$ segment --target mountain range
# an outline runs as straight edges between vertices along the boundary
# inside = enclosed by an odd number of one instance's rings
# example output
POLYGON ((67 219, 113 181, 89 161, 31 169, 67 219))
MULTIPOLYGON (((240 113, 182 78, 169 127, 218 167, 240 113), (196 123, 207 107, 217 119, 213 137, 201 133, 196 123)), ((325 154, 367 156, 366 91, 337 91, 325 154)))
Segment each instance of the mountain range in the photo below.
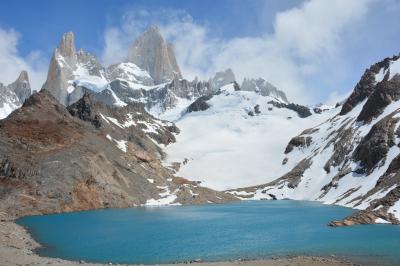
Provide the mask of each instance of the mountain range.
POLYGON ((185 79, 177 62, 173 45, 166 41, 157 27, 152 26, 135 40, 127 52, 124 62, 105 67, 94 56, 82 49, 76 50, 73 32, 65 33, 51 57, 47 78, 40 91, 32 94, 27 71, 23 71, 15 82, 7 86, 0 84, 0 133, 1 210, 17 216, 29 214, 58 212, 99 208, 151 205, 220 203, 237 200, 260 199, 270 200, 283 199, 313 200, 356 208, 358 212, 339 221, 331 221, 332 226, 372 223, 400 223, 399 138, 400 61, 398 56, 387 58, 367 69, 348 98, 334 106, 321 105, 310 107, 291 102, 284 92, 262 78, 245 78, 240 84, 231 69, 219 72, 205 81, 185 79))

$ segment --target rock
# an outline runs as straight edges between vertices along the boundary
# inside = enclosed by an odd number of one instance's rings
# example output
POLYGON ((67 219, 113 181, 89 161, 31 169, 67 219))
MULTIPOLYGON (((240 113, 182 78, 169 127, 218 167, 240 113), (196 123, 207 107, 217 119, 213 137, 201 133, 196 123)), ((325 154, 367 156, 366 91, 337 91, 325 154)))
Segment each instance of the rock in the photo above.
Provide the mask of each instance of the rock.
POLYGON ((344 115, 351 111, 356 105, 371 95, 375 88, 376 83, 375 76, 382 68, 388 68, 392 60, 397 60, 400 56, 394 56, 391 58, 385 58, 384 60, 377 63, 373 65, 365 71, 363 75, 360 80, 355 87, 351 95, 350 95, 342 106, 340 113, 340 115, 344 115))
POLYGON ((128 61, 135 64, 149 73, 153 79, 155 84, 159 84, 177 78, 183 78, 176 60, 172 45, 167 43, 164 39, 158 27, 152 25, 148 30, 141 35, 139 37, 129 49, 128 61))
MULTIPOLYGON (((214 75, 214 77, 210 79, 209 84, 210 82, 211 88, 215 91, 216 91, 222 87, 229 84, 234 83, 236 79, 232 69, 229 68, 224 71, 218 72, 214 75)), ((239 87, 237 83, 236 82, 237 86, 236 89, 239 87)))
POLYGON ((83 97, 77 102, 68 107, 68 110, 72 116, 78 117, 80 120, 91 122, 96 128, 100 128, 102 124, 102 120, 98 114, 92 112, 92 107, 95 103, 92 101, 89 93, 85 93, 83 97))
POLYGON ((21 104, 31 95, 31 89, 28 75, 27 71, 22 71, 19 76, 17 80, 9 85, 8 84, 8 88, 16 94, 21 104))
POLYGON ((296 136, 291 139, 286 148, 284 153, 286 154, 290 153, 293 149, 295 147, 305 148, 309 146, 311 146, 310 145, 312 141, 312 137, 310 136, 296 136))
POLYGON ((270 96, 281 100, 287 103, 288 103, 288 99, 283 91, 279 90, 274 86, 268 82, 261 78, 255 79, 249 79, 245 78, 242 83, 241 88, 241 90, 246 91, 254 91, 258 93, 263 96, 270 96))
POLYGON ((377 84, 372 93, 369 95, 368 99, 358 117, 357 116, 357 121, 362 121, 368 123, 374 118, 380 115, 384 110, 391 102, 396 101, 400 99, 400 76, 398 75, 389 80, 385 79, 381 82, 377 84))
POLYGON ((273 105, 274 107, 281 108, 287 108, 287 109, 295 111, 298 115, 299 117, 303 118, 313 115, 308 107, 292 103, 288 104, 280 102, 274 101, 269 101, 268 103, 273 105))
POLYGON ((387 116, 374 125, 368 133, 362 140, 356 148, 353 154, 354 161, 360 161, 360 168, 356 171, 359 173, 370 172, 374 167, 378 166, 377 163, 380 162, 384 163, 387 154, 390 148, 395 145, 395 128, 400 118, 393 118, 398 112, 397 110, 391 114, 387 116))
POLYGON ((73 83, 78 65, 80 66, 82 73, 82 68, 87 71, 90 75, 98 77, 98 78, 103 77, 104 72, 103 68, 94 56, 82 50, 76 52, 74 41, 74 35, 72 32, 68 32, 63 35, 58 47, 55 50, 51 59, 46 81, 42 87, 42 90, 47 90, 60 102, 65 106, 67 106, 79 100, 84 94, 82 88, 73 83))
POLYGON ((187 109, 187 113, 202 111, 208 110, 207 109, 211 106, 206 102, 209 100, 214 96, 212 95, 207 95, 209 96, 204 96, 200 97, 193 102, 193 103, 189 105, 187 109))

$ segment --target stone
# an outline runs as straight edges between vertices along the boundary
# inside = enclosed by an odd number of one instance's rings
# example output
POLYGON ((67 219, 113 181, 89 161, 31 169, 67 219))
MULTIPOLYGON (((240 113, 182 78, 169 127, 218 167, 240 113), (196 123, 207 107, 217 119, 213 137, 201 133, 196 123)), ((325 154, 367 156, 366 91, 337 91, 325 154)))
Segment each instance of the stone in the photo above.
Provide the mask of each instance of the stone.
POLYGON ((177 63, 172 45, 167 43, 163 37, 158 27, 152 25, 147 31, 140 35, 130 48, 129 51, 127 61, 135 64, 141 68, 149 72, 155 83, 158 84, 178 78, 182 78, 181 72, 177 63))

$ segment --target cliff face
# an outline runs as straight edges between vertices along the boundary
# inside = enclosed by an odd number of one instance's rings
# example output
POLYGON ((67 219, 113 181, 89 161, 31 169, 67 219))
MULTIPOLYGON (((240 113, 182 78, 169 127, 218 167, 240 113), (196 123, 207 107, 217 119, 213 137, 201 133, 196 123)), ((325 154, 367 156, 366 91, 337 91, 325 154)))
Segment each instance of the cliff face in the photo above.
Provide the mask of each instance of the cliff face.
POLYGON ((152 26, 138 38, 130 48, 128 56, 128 61, 133 63, 145 70, 148 71, 156 84, 165 83, 163 82, 169 81, 175 78, 182 78, 181 72, 177 63, 172 45, 167 43, 162 36, 159 29, 154 26, 152 26))
POLYGON ((6 86, 0 83, 0 119, 2 119, 9 115, 12 111, 21 106, 26 99, 31 95, 31 89, 28 74, 26 71, 22 71, 16 81, 6 86))
POLYGON ((177 131, 176 127, 171 123, 158 120, 146 113, 141 105, 128 105, 122 108, 114 108, 94 101, 87 95, 67 109, 54 98, 48 91, 44 90, 29 97, 22 107, 0 122, 0 186, 1 190, 0 210, 15 216, 112 207, 125 207, 143 205, 174 204, 190 204, 227 201, 236 199, 221 193, 198 186, 197 183, 173 176, 173 171, 162 166, 160 160, 164 155, 158 143, 165 144, 175 141, 173 132, 177 131))
POLYGON ((71 31, 63 35, 59 44, 55 50, 51 59, 46 81, 42 87, 42 90, 47 90, 62 104, 66 106, 75 102, 82 97, 83 93, 81 86, 81 83, 95 85, 98 87, 106 86, 107 82, 104 76, 105 76, 104 69, 94 56, 82 50, 76 51, 74 40, 74 35, 71 31))

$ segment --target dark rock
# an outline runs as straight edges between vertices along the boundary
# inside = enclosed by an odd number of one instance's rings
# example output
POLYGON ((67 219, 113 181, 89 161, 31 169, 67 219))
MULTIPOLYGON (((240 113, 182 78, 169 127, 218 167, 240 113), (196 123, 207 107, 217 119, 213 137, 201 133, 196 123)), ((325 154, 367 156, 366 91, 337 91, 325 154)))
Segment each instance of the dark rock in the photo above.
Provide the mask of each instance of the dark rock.
POLYGON ((209 100, 214 96, 212 95, 206 95, 208 96, 203 96, 194 101, 193 103, 188 106, 187 111, 189 113, 193 112, 204 111, 211 107, 210 106, 207 102, 209 100))
POLYGON ((286 154, 290 153, 293 149, 295 147, 300 147, 302 148, 310 146, 310 145, 312 141, 312 137, 310 136, 300 136, 302 135, 294 137, 293 137, 288 144, 286 148, 284 153, 286 154))
POLYGON ((390 80, 385 79, 381 82, 377 84, 373 92, 369 95, 368 99, 358 117, 357 116, 357 121, 363 121, 368 123, 374 118, 381 114, 384 110, 391 102, 396 101, 400 99, 400 76, 396 75, 390 80))
POLYGON ((324 170, 329 174, 331 166, 335 167, 340 165, 346 160, 350 159, 350 153, 353 149, 354 145, 353 140, 355 130, 350 124, 350 120, 345 123, 335 132, 334 131, 335 136, 331 138, 324 148, 325 149, 332 145, 333 145, 333 153, 324 166, 324 170))
POLYGON ((360 167, 357 172, 362 173, 369 172, 381 161, 385 159, 388 152, 391 147, 395 145, 395 137, 394 133, 396 125, 400 118, 392 118, 397 112, 396 110, 395 112, 391 114, 384 118, 374 125, 368 133, 362 140, 356 148, 353 157, 355 161, 360 161, 360 167))
POLYGON ((102 124, 101 119, 98 114, 92 112, 92 106, 95 104, 91 99, 90 95, 86 92, 83 97, 77 102, 71 105, 67 108, 71 115, 77 117, 82 120, 85 121, 92 123, 96 128, 100 128, 102 124))
POLYGON ((268 194, 272 199, 273 200, 277 200, 276 196, 273 194, 268 194))
POLYGON ((286 108, 296 112, 299 116, 299 117, 303 118, 313 115, 308 107, 292 103, 288 104, 274 101, 267 102, 275 107, 280 108, 286 108))
POLYGON ((235 81, 233 82, 234 90, 235 91, 240 91, 241 90, 239 84, 235 81))
POLYGON ((375 79, 375 75, 381 70, 381 68, 387 69, 390 65, 390 61, 397 60, 400 56, 394 56, 391 58, 385 58, 384 60, 373 65, 368 69, 366 70, 360 80, 355 87, 351 95, 347 99, 343 105, 339 115, 344 115, 351 111, 356 105, 364 100, 370 96, 373 92, 375 88, 376 83, 375 79))

